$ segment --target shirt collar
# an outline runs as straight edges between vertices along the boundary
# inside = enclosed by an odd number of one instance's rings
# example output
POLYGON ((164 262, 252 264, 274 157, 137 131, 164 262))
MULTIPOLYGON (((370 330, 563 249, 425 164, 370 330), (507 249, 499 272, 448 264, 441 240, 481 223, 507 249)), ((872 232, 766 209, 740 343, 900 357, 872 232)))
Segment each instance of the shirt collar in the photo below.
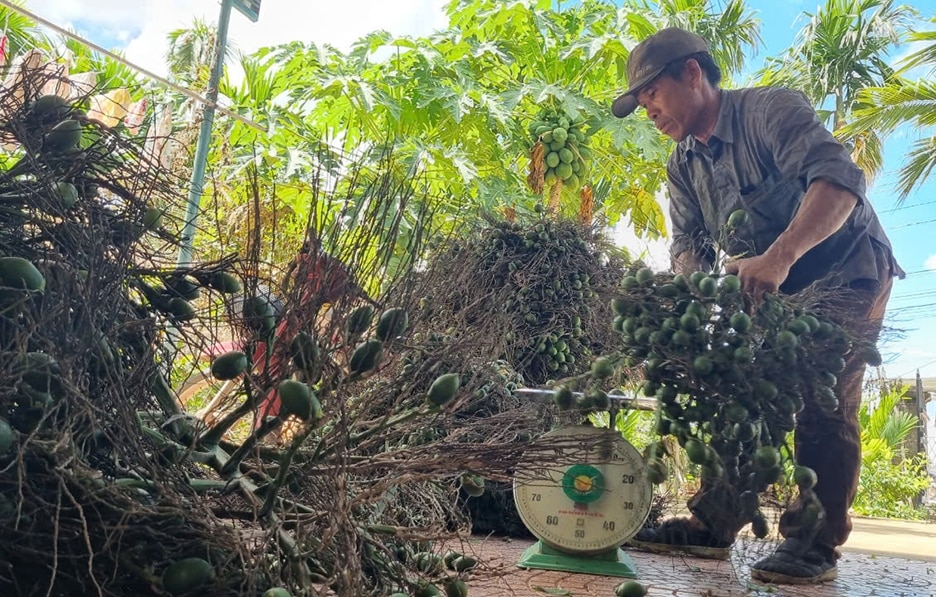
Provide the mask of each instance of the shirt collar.
MULTIPOLYGON (((723 143, 732 143, 733 139, 732 124, 735 111, 734 98, 732 93, 728 90, 720 89, 720 100, 719 113, 712 133, 710 138, 716 138, 723 143)), ((690 135, 680 144, 683 150, 682 155, 682 161, 684 161, 690 153, 697 152, 701 144, 695 137, 690 135)))

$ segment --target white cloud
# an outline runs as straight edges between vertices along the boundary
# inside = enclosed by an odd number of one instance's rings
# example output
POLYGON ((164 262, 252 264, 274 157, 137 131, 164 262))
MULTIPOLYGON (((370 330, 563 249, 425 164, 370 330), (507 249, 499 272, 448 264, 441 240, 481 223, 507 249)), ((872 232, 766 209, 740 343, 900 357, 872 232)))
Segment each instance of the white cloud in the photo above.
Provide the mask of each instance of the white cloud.
MULTIPOLYGON (((353 42, 369 32, 384 29, 394 34, 425 36, 445 26, 444 0, 340 0, 336 2, 297 2, 293 0, 262 0, 259 21, 253 24, 236 10, 232 11, 229 30, 229 41, 236 49, 248 53, 261 47, 295 41, 327 43, 346 51, 353 42)), ((78 22, 107 32, 109 39, 128 40, 124 49, 128 60, 158 74, 166 74, 165 55, 167 47, 167 34, 172 30, 189 26, 197 18, 210 23, 217 22, 220 10, 218 0, 26 0, 27 9, 63 27, 78 22)))
POLYGON ((142 6, 151 2, 140 3, 124 0, 27 0, 24 7, 42 17, 59 25, 79 21, 84 21, 117 28, 129 27, 134 28, 142 27, 145 22, 145 13, 141 10, 142 6))
POLYGON ((936 254, 932 254, 926 259, 924 263, 924 267, 928 270, 936 270, 936 254))

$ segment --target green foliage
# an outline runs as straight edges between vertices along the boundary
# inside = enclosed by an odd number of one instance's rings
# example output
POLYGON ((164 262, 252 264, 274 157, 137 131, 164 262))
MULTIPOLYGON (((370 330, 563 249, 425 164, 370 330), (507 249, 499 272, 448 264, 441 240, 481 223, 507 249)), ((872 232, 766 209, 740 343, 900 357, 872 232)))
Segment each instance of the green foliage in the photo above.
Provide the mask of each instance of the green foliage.
POLYGON ((929 486, 929 478, 926 469, 926 459, 920 455, 911 459, 903 460, 896 464, 888 458, 879 458, 867 463, 863 467, 858 493, 853 507, 856 513, 867 516, 922 520, 927 518, 926 510, 915 506, 913 501, 929 486))
POLYGON ((859 412, 859 419, 861 427, 862 469, 858 492, 853 508, 857 513, 868 516, 888 517, 910 519, 926 519, 925 511, 915 506, 915 501, 928 486, 930 481, 927 473, 925 456, 920 454, 907 458, 904 453, 903 442, 914 431, 920 423, 918 416, 897 409, 909 386, 901 385, 882 392, 874 408, 869 402, 863 403, 859 412))
MULTIPOLYGON (((927 179, 936 165, 936 138, 931 133, 936 125, 936 86, 927 78, 936 68, 936 31, 913 31, 907 37, 907 41, 921 46, 904 59, 897 74, 883 85, 867 87, 858 92, 858 101, 853 120, 841 131, 847 135, 860 135, 874 130, 882 137, 888 135, 902 125, 909 124, 923 133, 910 149, 900 170, 897 186, 900 202, 927 179), (921 78, 914 80, 906 79, 909 69, 923 69, 924 73, 921 78)), ((928 21, 936 24, 936 16, 928 21)))
POLYGON ((70 72, 75 73, 94 72, 97 77, 97 88, 104 90, 123 88, 128 89, 135 100, 142 96, 142 79, 136 71, 107 57, 79 42, 70 38, 63 37, 59 40, 49 40, 49 48, 62 48, 67 59, 71 61, 70 72))
POLYGON ((891 0, 827 0, 814 14, 804 13, 808 20, 799 33, 796 44, 780 57, 768 59, 765 68, 758 73, 759 83, 765 85, 779 85, 801 89, 817 108, 821 119, 830 127, 850 150, 856 162, 871 177, 882 167, 882 150, 881 139, 876 129, 843 129, 859 102, 862 89, 879 86, 892 79, 895 73, 889 63, 888 52, 902 42, 909 31, 915 14, 912 8, 896 4, 891 0))
POLYGON ((882 458, 891 458, 896 455, 903 455, 902 445, 907 436, 917 428, 920 420, 917 416, 897 408, 908 390, 908 386, 902 385, 881 393, 875 405, 869 402, 863 402, 859 412, 859 421, 861 429, 861 438, 863 449, 863 462, 867 464, 882 458))
MULTIPOLYGON (((525 177, 531 141, 526 127, 544 104, 554 104, 572 117, 584 118, 595 156, 590 183, 596 205, 611 224, 627 213, 640 233, 662 235, 664 219, 654 194, 663 185, 665 160, 671 147, 646 118, 616 119, 610 113, 609 104, 624 85, 628 49, 661 27, 671 24, 690 25, 705 34, 729 73, 739 71, 745 48, 758 42, 757 23, 741 1, 730 2, 716 15, 705 0, 673 0, 657 4, 631 0, 620 9, 610 2, 586 2, 558 10, 549 1, 501 2, 490 0, 461 0, 448 3, 449 27, 427 38, 396 37, 377 31, 358 40, 347 54, 328 46, 296 42, 264 49, 242 59, 245 81, 237 87, 228 80, 220 88, 236 110, 269 129, 263 133, 235 120, 220 118, 212 162, 222 170, 218 180, 235 181, 246 163, 256 163, 263 177, 278 184, 278 191, 294 192, 297 201, 281 195, 289 219, 302 220, 308 213, 308 180, 329 165, 318 158, 322 142, 333 152, 353 153, 363 146, 391 146, 397 159, 392 165, 403 174, 424 176, 437 196, 447 197, 445 212, 494 211, 506 205, 528 209, 542 200, 527 189, 525 177)), ((566 192, 565 211, 577 211, 577 196, 566 192)))
MULTIPOLYGON (((199 91, 206 89, 209 81, 211 66, 211 60, 214 55, 217 38, 215 27, 197 18, 190 28, 181 28, 169 32, 168 36, 169 48, 166 56, 171 77, 179 83, 199 91)), ((233 58, 235 54, 232 45, 227 45, 225 51, 225 58, 233 58)))
MULTIPOLYGON (((633 409, 617 410, 614 427, 620 432, 622 436, 638 449, 642 450, 656 438, 653 429, 655 415, 651 412, 633 409)), ((589 414, 588 418, 596 427, 608 427, 609 412, 594 412, 589 414)))
MULTIPOLYGON (((4 33, 8 39, 6 62, 10 63, 18 56, 36 47, 36 41, 41 33, 35 22, 19 13, 4 6, 0 6, 0 20, 4 25, 4 33)), ((25 3, 21 0, 13 0, 13 4, 21 6, 25 3)))

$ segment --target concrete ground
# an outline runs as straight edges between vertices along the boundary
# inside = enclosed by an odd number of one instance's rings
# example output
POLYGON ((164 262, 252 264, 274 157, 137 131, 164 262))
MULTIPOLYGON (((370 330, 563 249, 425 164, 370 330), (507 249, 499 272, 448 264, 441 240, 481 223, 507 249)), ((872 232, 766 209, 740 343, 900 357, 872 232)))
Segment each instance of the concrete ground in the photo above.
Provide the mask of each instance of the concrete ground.
POLYGON ((853 518, 854 529, 843 551, 847 552, 904 557, 932 562, 936 562, 936 523, 915 523, 887 519, 853 518))
MULTIPOLYGON (((713 561, 675 555, 660 555, 631 550, 625 550, 635 564, 639 581, 649 589, 648 596, 697 597, 731 597, 768 595, 798 597, 936 597, 936 525, 877 519, 856 519, 854 530, 839 562, 839 579, 829 583, 811 586, 769 586, 752 582, 749 575, 750 566, 775 548, 777 543, 746 538, 735 544, 730 561, 713 561)), ((614 597, 614 589, 623 579, 576 573, 520 569, 515 566, 525 548, 533 544, 532 540, 474 537, 460 548, 463 552, 476 554, 483 567, 468 578, 470 597, 531 596, 581 597, 588 596, 614 597)))

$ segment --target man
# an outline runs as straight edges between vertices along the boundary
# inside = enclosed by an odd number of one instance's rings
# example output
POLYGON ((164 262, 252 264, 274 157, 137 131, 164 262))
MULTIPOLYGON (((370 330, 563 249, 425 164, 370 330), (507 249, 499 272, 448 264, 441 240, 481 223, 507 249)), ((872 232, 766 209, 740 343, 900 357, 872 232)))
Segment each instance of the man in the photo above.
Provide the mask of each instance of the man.
MULTIPOLYGON (((719 89, 721 74, 702 37, 677 28, 663 29, 634 48, 627 62, 629 88, 613 103, 613 115, 624 118, 641 106, 659 130, 679 143, 667 163, 673 233, 671 253, 675 270, 687 272, 710 269, 714 261, 713 248, 731 213, 742 208, 750 218, 736 232, 730 246, 720 248, 740 257, 728 262, 725 269, 738 275, 755 306, 766 293, 795 293, 816 282, 847 290, 849 299, 836 304, 844 325, 871 327, 877 335, 894 277, 904 275, 893 259, 891 247, 865 194, 865 178, 844 147, 824 128, 803 94, 783 88, 719 89)), ((765 582, 793 583, 820 582, 836 578, 837 547, 844 543, 852 527, 848 513, 856 492, 860 463, 858 411, 865 364, 855 357, 840 375, 836 389, 839 409, 826 414, 809 396, 797 420, 795 446, 798 463, 813 468, 819 477, 815 491, 827 514, 819 528, 808 532, 796 523, 800 504, 793 503, 781 517, 780 530, 785 539, 774 554, 754 565, 751 576, 765 582)), ((704 557, 725 557, 743 523, 738 518, 735 497, 723 487, 704 487, 688 502, 692 517, 671 519, 656 529, 642 529, 633 544, 658 551, 680 550, 704 557)))

